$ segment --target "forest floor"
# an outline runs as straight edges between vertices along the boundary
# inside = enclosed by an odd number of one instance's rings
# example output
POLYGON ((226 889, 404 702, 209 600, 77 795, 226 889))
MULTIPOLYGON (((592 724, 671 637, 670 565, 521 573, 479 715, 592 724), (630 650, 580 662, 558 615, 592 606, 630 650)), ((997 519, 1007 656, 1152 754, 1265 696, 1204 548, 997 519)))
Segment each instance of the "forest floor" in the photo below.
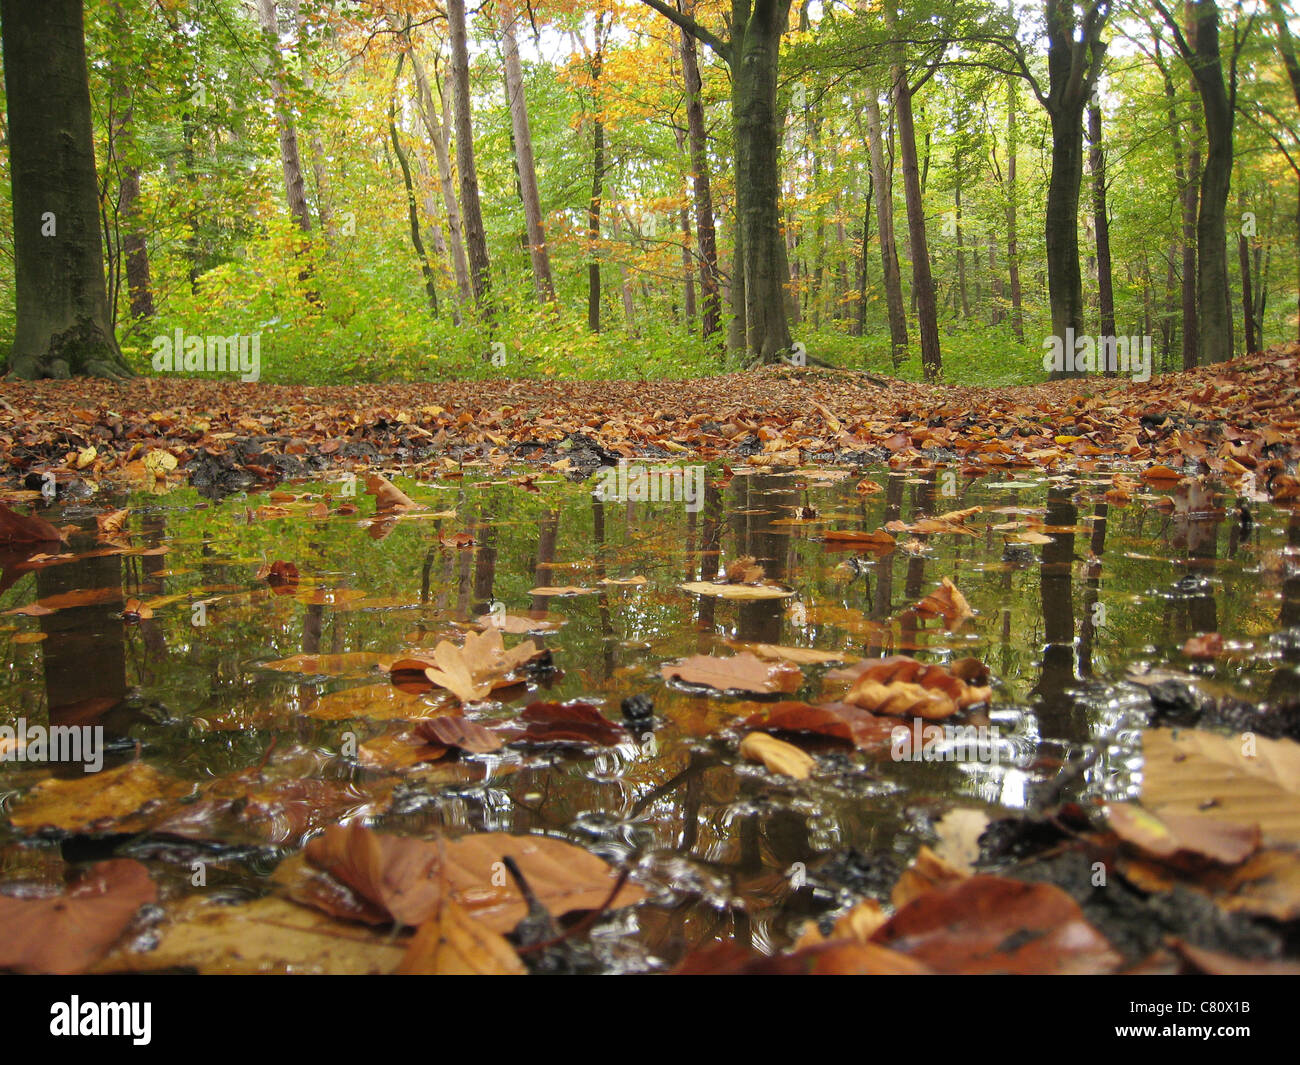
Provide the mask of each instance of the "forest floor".
POLYGON ((201 483, 216 478, 229 491, 335 468, 486 460, 492 464, 537 459, 579 469, 634 457, 741 459, 760 465, 889 460, 894 466, 959 461, 973 473, 1000 466, 1075 469, 1128 460, 1136 469, 1155 462, 1182 466, 1201 459, 1213 473, 1235 475, 1279 462, 1300 427, 1300 343, 1143 383, 1097 375, 1030 386, 986 389, 890 381, 885 388, 857 372, 777 367, 686 381, 561 381, 517 380, 313 387, 151 377, 120 384, 94 380, 0 384, 0 466, 18 480, 57 467, 60 483, 83 475, 147 477, 162 471, 144 466, 149 451, 164 450, 201 483))

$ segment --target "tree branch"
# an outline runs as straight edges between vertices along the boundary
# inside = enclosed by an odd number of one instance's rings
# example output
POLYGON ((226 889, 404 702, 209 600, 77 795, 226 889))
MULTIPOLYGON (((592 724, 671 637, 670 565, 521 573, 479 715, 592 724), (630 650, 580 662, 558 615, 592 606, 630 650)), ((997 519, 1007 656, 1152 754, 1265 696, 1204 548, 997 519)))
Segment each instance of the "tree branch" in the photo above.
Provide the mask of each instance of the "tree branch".
POLYGON ((668 19, 697 40, 711 49, 729 65, 731 61, 731 47, 728 43, 704 27, 693 18, 681 13, 661 0, 640 0, 645 4, 668 19))

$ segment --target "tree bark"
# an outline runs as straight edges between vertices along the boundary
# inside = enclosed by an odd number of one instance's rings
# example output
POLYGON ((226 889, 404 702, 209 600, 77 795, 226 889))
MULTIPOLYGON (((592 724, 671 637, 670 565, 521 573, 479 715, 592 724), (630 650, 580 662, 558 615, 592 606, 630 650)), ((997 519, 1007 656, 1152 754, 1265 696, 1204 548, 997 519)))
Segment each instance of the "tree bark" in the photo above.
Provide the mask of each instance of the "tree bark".
POLYGON ((1103 338, 1114 338, 1116 330, 1112 266, 1107 199, 1105 156, 1102 139, 1102 117, 1100 107, 1095 101, 1089 108, 1090 168, 1093 181, 1093 208, 1099 296, 1100 334, 1103 338))
POLYGON ((526 222, 528 245, 536 294, 539 302, 552 302, 556 300, 544 230, 531 131, 528 117, 523 75, 515 33, 517 13, 511 0, 496 0, 500 20, 507 91, 526 222))
POLYGON ((482 313, 490 313, 490 264, 482 215, 474 153, 469 78, 469 64, 465 4, 464 0, 447 0, 447 12, 450 29, 452 58, 452 74, 456 135, 456 150, 460 189, 460 203, 463 215, 472 290, 476 304, 482 313))
MULTIPOLYGON (((891 176, 884 152, 883 129, 878 98, 874 89, 869 88, 864 99, 868 130, 870 168, 882 262, 891 340, 891 363, 896 372, 906 357, 908 342, 908 330, 901 278, 901 271, 895 238, 891 176)), ((866 248, 864 243, 864 275, 866 248)))
POLYGON ((412 65, 419 113, 433 147, 450 242, 450 250, 459 301, 467 303, 474 297, 465 245, 462 220, 450 158, 449 134, 446 125, 439 120, 426 70, 407 33, 403 42, 412 65))
POLYGON ((27 379, 88 375, 123 379, 131 374, 113 332, 107 298, 81 0, 52 0, 38 5, 21 0, 0 0, 12 190, 16 307, 15 338, 8 365, 14 376, 27 379))
POLYGON ((702 93, 702 84, 695 41, 684 29, 681 33, 681 54, 685 87, 687 119, 699 268, 701 304, 701 334, 706 339, 718 332, 721 319, 717 248, 712 195, 707 152, 707 140, 702 93))
POLYGON ((928 382, 937 379, 943 369, 937 321, 938 311, 929 253, 912 109, 912 98, 905 69, 900 62, 893 66, 893 100, 901 154, 913 274, 913 292, 920 336, 923 374, 928 382))
POLYGON ((777 111, 777 75, 780 39, 785 30, 791 0, 756 0, 734 42, 736 57, 732 64, 733 88, 736 98, 738 174, 737 195, 743 241, 745 319, 749 354, 762 362, 773 362, 792 347, 785 306, 788 275, 779 208, 780 179, 779 154, 781 140, 777 111))
MULTIPOLYGON (((1107 15, 1104 2, 1092 2, 1079 26, 1071 0, 1046 0, 1048 47, 1049 92, 1046 100, 1052 132, 1052 161, 1046 205, 1046 245, 1049 295, 1053 332, 1064 344, 1066 336, 1083 333, 1083 298, 1078 235, 1078 211, 1083 169, 1083 114, 1099 75, 1106 48, 1099 37, 1107 15)), ((1070 376, 1069 370, 1052 371, 1052 377, 1070 376)))
POLYGON ((279 42, 278 14, 276 0, 257 0, 258 13, 271 58, 272 70, 270 81, 279 136, 280 150, 287 204, 292 217, 303 232, 311 231, 311 222, 306 199, 297 135, 288 104, 283 82, 278 73, 281 62, 279 42))

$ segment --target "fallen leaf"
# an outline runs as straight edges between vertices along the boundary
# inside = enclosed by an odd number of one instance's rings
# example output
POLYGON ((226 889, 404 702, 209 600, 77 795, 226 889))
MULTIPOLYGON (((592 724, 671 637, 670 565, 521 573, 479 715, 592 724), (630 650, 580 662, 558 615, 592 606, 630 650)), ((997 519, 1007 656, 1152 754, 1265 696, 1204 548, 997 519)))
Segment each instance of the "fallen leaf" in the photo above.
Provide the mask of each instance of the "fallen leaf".
POLYGON ((0 894, 0 968, 25 973, 73 974, 83 972, 102 958, 123 933, 141 906, 156 901, 157 890, 143 864, 130 859, 114 859, 96 863, 65 892, 51 897, 21 898, 0 894))
POLYGON ((504 937, 473 918, 453 899, 443 899, 433 917, 420 926, 410 943, 397 972, 406 975, 524 975, 527 971, 519 957, 504 937))
POLYGON ((803 673, 798 667, 784 662, 767 662, 748 652, 729 657, 695 655, 676 663, 668 663, 661 666, 660 673, 665 679, 721 691, 742 691, 762 694, 793 693, 803 684, 803 673))
POLYGON ((745 736, 739 747, 740 754, 747 760, 764 764, 771 772, 801 780, 808 779, 816 765, 811 756, 797 747, 763 732, 752 732, 745 736))

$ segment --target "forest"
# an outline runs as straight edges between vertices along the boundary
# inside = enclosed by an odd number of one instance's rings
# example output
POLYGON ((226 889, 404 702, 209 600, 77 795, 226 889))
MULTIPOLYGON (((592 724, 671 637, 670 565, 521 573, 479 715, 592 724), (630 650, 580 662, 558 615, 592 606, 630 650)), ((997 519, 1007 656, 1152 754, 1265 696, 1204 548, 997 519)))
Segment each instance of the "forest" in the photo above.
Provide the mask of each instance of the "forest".
MULTIPOLYGON (((1215 992, 1136 991, 1116 980, 1084 995, 983 981, 957 1001, 1022 1044, 1274 1038, 1290 1015, 1283 986, 1226 977, 1300 974, 1300 14, 1292 0, 407 0, 0 0, 0 359, 0 973, 138 977, 135 981, 13 981, 12 1030, 191 1049, 215 1022, 219 1041, 342 1053, 335 1028, 374 1041, 429 1011, 422 989, 385 993, 379 1020, 347 993, 336 1017, 299 981, 260 1004, 227 981, 197 994, 177 975, 1212 975, 1215 992)), ((634 1023, 625 995, 614 1010, 584 1001, 573 1017, 634 1023)), ((922 1037, 971 1044, 958 1026, 922 1037)), ((894 1006, 876 1024, 917 1022, 894 1006)))
MULTIPOLYGON (((1300 306, 1300 22, 1284 3, 928 3, 610 3, 461 4, 295 0, 91 0, 83 16, 93 153, 95 200, 70 219, 102 267, 107 301, 93 313, 115 372, 168 372, 183 335, 257 338, 261 381, 310 384, 459 377, 663 377, 711 373, 790 356, 920 379, 996 385, 1040 381, 1050 337, 1142 338, 1155 373, 1219 361, 1296 337, 1300 306)), ((39 256, 44 209, 0 205, 0 292, 21 276, 25 233, 39 256)), ((6 69, 11 146, 40 106, 56 108, 49 79, 6 69)), ((6 68, 40 63, 44 5, 12 4, 6 68)), ((0 345, 22 332, 20 300, 0 298, 0 345)), ((24 175, 7 150, 2 196, 24 175)), ((31 198, 49 200, 48 179, 33 171, 31 198)), ((45 376, 36 353, 15 374, 45 376)))

